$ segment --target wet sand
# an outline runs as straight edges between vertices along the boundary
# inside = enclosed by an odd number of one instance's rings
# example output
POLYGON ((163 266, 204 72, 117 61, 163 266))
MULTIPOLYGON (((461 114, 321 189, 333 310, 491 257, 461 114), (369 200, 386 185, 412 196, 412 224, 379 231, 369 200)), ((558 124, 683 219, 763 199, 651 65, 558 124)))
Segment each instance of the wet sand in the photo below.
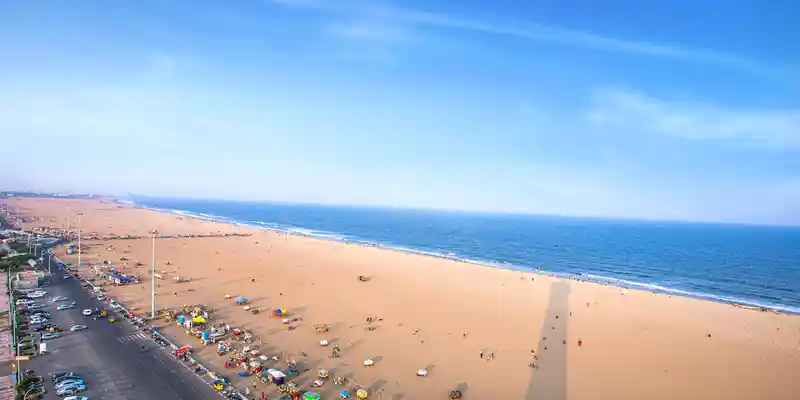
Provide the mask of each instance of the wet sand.
MULTIPOLYGON (((320 366, 345 375, 387 399, 445 398, 454 387, 464 388, 468 399, 510 398, 629 399, 797 399, 800 392, 800 320, 795 316, 749 310, 724 304, 645 292, 480 266, 388 250, 276 233, 88 200, 4 199, 13 209, 42 219, 34 226, 65 226, 68 204, 73 213, 82 212, 82 232, 145 235, 154 228, 163 234, 251 233, 249 237, 157 239, 157 269, 189 278, 189 283, 159 282, 157 307, 172 307, 185 303, 206 303, 217 309, 217 318, 252 330, 268 353, 296 358, 312 373, 320 366), (262 309, 284 307, 304 319, 294 331, 266 313, 251 315, 223 298, 226 294, 249 297, 253 305, 262 309), (319 347, 318 341, 324 338, 341 345, 342 358, 330 359, 330 348, 319 347), (314 333, 312 324, 334 324, 329 334, 314 333), (376 318, 375 331, 364 330, 366 317, 376 318), (428 366, 429 377, 415 377, 416 369, 428 366), (362 367, 364 358, 377 360, 374 367, 362 367), (536 350, 538 369, 527 366, 534 361, 530 350, 536 350), (358 282, 357 275, 371 276, 370 282, 358 282)), ((83 255, 84 263, 95 264, 108 259, 120 268, 122 256, 146 264, 122 270, 139 274, 144 284, 109 289, 111 293, 142 311, 150 309, 150 239, 84 242, 90 247, 83 255)), ((221 372, 223 360, 175 327, 167 332, 198 348, 199 357, 221 372)), ((326 398, 334 397, 335 386, 328 384, 321 391, 326 398)), ((259 386, 255 391, 271 393, 272 386, 259 386)), ((307 383, 314 379, 307 373, 297 381, 307 383)), ((240 379, 240 387, 253 381, 240 379)), ((76 257, 61 257, 73 263, 76 257)))

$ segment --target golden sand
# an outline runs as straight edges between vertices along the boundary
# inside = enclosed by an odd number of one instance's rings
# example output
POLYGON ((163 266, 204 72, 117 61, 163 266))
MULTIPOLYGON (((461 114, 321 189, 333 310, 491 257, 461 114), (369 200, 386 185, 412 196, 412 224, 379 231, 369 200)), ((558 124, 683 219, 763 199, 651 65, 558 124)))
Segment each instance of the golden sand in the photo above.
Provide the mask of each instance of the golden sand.
MULTIPOLYGON (((68 206, 73 214, 81 211, 81 233, 146 235, 155 228, 162 234, 251 233, 249 237, 157 239, 157 269, 192 279, 186 284, 159 279, 157 307, 173 307, 181 304, 206 303, 216 309, 217 319, 252 330, 268 354, 295 358, 312 370, 297 380, 306 386, 319 367, 346 376, 384 399, 445 399, 450 390, 460 385, 469 399, 796 399, 800 398, 800 317, 760 312, 724 304, 499 269, 376 248, 282 234, 89 200, 39 199, 3 199, 14 210, 19 207, 23 215, 41 218, 33 226, 65 226, 68 206), (252 315, 224 298, 226 294, 248 297, 254 306, 264 310, 281 306, 303 319, 294 331, 267 313, 252 315), (330 348, 318 345, 322 338, 341 345, 342 358, 330 358, 330 348), (312 324, 334 324, 327 334, 315 333, 312 324), (365 330, 366 317, 374 317, 376 330, 365 330), (415 377, 418 368, 428 368, 428 377, 415 377), (367 369, 362 364, 369 357, 377 362, 367 369), (357 281, 358 274, 372 278, 367 282, 357 281)), ((144 284, 110 288, 110 293, 142 312, 150 309, 150 239, 84 242, 91 247, 82 255, 84 264, 97 264, 109 259, 118 267, 122 256, 146 265, 125 271, 138 273, 144 284)), ((203 363, 232 377, 236 373, 222 368, 224 358, 216 356, 214 345, 204 348, 175 326, 166 332, 185 344, 194 344, 203 363)), ((328 383, 321 391, 323 398, 335 398, 336 387, 328 383)), ((273 393, 274 386, 259 385, 255 392, 273 393)), ((238 379, 240 389, 253 380, 238 379)), ((77 229, 76 217, 71 218, 72 228, 77 229)), ((75 257, 60 257, 74 263, 75 257)))

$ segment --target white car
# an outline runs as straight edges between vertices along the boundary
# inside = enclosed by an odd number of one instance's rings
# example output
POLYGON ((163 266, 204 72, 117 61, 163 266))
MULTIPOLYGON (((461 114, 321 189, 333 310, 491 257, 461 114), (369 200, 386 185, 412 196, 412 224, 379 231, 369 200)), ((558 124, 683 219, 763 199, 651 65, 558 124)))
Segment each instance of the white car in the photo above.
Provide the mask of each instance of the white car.
POLYGON ((85 309, 83 310, 82 311, 82 315, 87 316, 91 316, 93 312, 91 309, 85 309))
POLYGON ((86 325, 75 325, 70 328, 71 333, 72 332, 75 332, 84 330, 88 328, 86 325))
POLYGON ((57 307, 58 312, 59 311, 70 309, 74 308, 75 306, 72 304, 64 304, 57 307))
POLYGON ((106 298, 106 296, 102 294, 98 296, 97 295, 97 300, 102 301, 104 301, 106 298))
POLYGON ((27 305, 33 303, 34 303, 34 301, 29 299, 21 299, 16 301, 16 305, 27 305))
POLYGON ((80 396, 71 396, 64 398, 64 400, 89 400, 88 397, 80 396))
POLYGON ((52 299, 52 302, 65 301, 69 299, 65 296, 57 296, 52 299))

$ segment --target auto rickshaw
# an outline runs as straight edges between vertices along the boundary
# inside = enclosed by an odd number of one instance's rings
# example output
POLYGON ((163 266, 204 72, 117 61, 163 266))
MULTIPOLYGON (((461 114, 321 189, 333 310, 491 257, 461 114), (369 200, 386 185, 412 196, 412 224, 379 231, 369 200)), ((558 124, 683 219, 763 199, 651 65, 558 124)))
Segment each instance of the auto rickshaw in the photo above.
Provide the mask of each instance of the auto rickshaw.
POLYGON ((44 331, 50 333, 57 333, 62 331, 62 329, 58 327, 52 326, 45 328, 44 331))
POLYGON ((320 369, 319 371, 318 369, 318 377, 322 379, 327 379, 329 378, 329 374, 328 370, 324 369, 320 369))
POLYGON ((116 321, 117 320, 113 317, 108 317, 108 322, 111 323, 115 323, 116 321))
POLYGON ((222 391, 224 387, 224 385, 222 381, 218 380, 213 383, 213 385, 214 389, 218 391, 222 391))

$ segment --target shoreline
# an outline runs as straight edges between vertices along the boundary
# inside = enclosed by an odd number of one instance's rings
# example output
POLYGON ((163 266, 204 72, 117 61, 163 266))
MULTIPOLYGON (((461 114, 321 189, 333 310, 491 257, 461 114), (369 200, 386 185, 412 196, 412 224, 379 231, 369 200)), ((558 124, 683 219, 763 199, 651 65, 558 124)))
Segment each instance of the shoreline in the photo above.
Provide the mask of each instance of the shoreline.
POLYGON ((657 284, 629 281, 613 277, 588 276, 583 273, 572 274, 552 272, 545 269, 528 266, 468 259, 432 251, 413 249, 365 240, 349 240, 334 232, 318 235, 302 231, 313 232, 312 228, 294 227, 280 228, 274 223, 260 221, 255 223, 248 223, 237 221, 228 217, 175 209, 166 209, 142 205, 130 200, 113 198, 105 200, 116 205, 151 211, 211 222, 229 224, 236 226, 324 241, 329 241, 369 248, 375 248, 383 250, 468 264, 482 267, 498 269, 560 279, 566 279, 629 290, 675 296, 728 305, 754 311, 767 312, 783 315, 796 316, 800 315, 800 306, 762 304, 756 301, 728 298, 710 293, 695 293, 675 288, 664 287, 657 284))

